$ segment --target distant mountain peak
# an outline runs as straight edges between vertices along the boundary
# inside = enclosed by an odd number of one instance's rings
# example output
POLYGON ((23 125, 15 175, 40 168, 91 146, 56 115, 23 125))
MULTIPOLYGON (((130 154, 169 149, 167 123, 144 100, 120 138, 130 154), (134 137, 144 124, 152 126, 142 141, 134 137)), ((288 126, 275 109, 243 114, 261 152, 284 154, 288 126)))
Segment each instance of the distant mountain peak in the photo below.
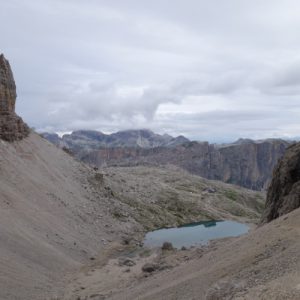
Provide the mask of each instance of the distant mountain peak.
POLYGON ((248 144, 256 142, 255 141, 251 139, 247 138, 239 138, 238 140, 233 143, 234 144, 240 145, 244 144, 248 144))
POLYGON ((100 131, 92 130, 78 130, 74 131, 70 134, 65 134, 61 139, 56 135, 45 133, 41 134, 47 139, 58 146, 65 146, 73 149, 75 148, 77 152, 83 150, 93 150, 101 148, 119 148, 117 147, 126 148, 143 148, 148 149, 158 147, 173 147, 190 141, 183 136, 173 137, 171 135, 165 134, 161 135, 153 132, 152 130, 143 128, 144 129, 131 129, 119 131, 111 134, 105 134, 100 131))

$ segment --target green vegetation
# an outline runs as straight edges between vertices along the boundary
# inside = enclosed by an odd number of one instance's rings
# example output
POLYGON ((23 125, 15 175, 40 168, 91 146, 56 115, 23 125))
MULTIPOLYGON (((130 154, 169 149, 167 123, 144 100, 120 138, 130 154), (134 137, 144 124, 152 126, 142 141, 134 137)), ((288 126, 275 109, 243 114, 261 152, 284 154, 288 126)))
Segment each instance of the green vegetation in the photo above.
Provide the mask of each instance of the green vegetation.
POLYGON ((265 199, 262 195, 257 193, 255 196, 256 201, 255 204, 256 204, 255 207, 258 212, 261 213, 264 211, 265 207, 265 199))
POLYGON ((178 185, 175 187, 177 190, 191 193, 197 193, 198 191, 196 190, 194 186, 182 184, 180 185, 178 185))
POLYGON ((239 196, 237 192, 233 190, 225 190, 224 194, 226 198, 227 197, 229 199, 233 201, 237 201, 239 196))

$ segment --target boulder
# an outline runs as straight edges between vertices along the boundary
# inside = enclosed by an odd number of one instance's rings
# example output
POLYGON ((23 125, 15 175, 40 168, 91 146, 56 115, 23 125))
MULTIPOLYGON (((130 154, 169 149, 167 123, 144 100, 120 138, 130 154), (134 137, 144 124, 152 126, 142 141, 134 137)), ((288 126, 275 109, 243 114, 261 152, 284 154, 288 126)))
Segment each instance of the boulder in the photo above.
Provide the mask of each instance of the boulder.
POLYGON ((159 265, 157 264, 151 263, 147 263, 142 267, 142 271, 146 273, 151 273, 159 269, 159 265))
POLYGON ((125 257, 121 257, 120 259, 119 257, 118 263, 119 261, 119 266, 126 266, 131 267, 135 265, 136 265, 135 261, 129 258, 125 257))
POLYGON ((168 242, 164 242, 162 246, 162 250, 174 250, 174 248, 172 244, 173 243, 168 242))

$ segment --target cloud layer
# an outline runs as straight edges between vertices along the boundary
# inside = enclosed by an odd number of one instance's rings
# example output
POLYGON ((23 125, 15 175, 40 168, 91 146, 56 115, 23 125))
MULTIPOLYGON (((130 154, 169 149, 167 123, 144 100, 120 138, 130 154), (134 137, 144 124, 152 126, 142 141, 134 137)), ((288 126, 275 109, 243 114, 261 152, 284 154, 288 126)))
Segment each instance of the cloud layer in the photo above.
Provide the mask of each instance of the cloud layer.
POLYGON ((297 1, 261 0, 246 1, 156 0, 151 1, 129 0, 91 1, 67 0, 13 0, 7 1, 1 0, 0 22, 1 51, 9 59, 13 68, 18 88, 17 110, 30 125, 40 130, 57 131, 71 131, 77 129, 95 129, 107 132, 131 128, 149 128, 162 133, 183 134, 192 139, 215 141, 230 141, 240 137, 258 138, 275 137, 292 137, 300 135, 300 38, 300 7, 297 1))

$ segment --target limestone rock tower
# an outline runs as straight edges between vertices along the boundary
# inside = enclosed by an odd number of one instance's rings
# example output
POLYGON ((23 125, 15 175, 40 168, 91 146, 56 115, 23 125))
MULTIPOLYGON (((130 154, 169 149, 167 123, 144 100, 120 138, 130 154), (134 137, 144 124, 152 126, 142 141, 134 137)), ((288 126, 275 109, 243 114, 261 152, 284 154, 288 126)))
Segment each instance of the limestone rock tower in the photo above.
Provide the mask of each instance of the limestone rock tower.
POLYGON ((16 93, 16 87, 11 68, 9 62, 5 58, 2 53, 0 56, 0 139, 11 142, 25 138, 30 133, 29 127, 23 121, 15 112, 15 106, 17 94, 16 93))

